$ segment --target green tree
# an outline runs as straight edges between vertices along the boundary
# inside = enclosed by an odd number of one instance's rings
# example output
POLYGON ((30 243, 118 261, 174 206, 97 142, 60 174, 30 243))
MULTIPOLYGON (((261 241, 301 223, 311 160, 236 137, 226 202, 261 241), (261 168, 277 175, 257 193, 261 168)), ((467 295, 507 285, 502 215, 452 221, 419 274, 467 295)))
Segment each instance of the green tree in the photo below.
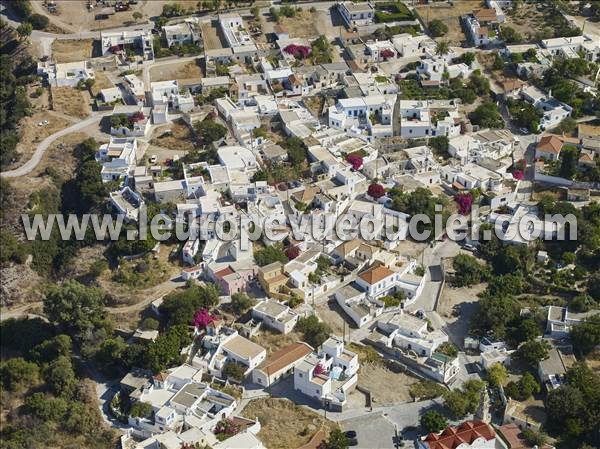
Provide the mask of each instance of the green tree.
POLYGON ((142 19, 143 15, 141 12, 137 11, 135 11, 132 15, 133 18, 136 23, 141 19, 142 19))
POLYGON ((73 395, 77 381, 70 358, 66 356, 59 356, 58 358, 51 362, 45 370, 44 375, 47 384, 55 395, 67 398, 71 398, 73 395))
POLYGON ((455 272, 451 280, 452 285, 459 287, 470 286, 480 283, 486 280, 490 274, 488 267, 479 263, 475 257, 464 254, 458 254, 453 261, 453 268, 455 272))
POLYGON ((40 14, 31 14, 28 19, 29 23, 31 23, 33 29, 38 30, 43 30, 47 28, 50 22, 48 17, 40 14))
POLYGON ((133 417, 146 418, 152 418, 152 405, 147 402, 137 401, 130 407, 129 415, 133 417))
POLYGON ((436 43, 435 53, 440 56, 444 56, 450 52, 450 47, 449 42, 444 40, 445 41, 440 41, 436 43))
POLYGON ((421 416, 420 421, 421 427, 429 433, 437 433, 444 429, 448 426, 448 422, 444 416, 434 410, 430 410, 425 413, 421 416))
POLYGON ((25 398, 24 408, 28 414, 45 422, 49 421, 57 423, 60 423, 67 412, 70 403, 63 398, 54 398, 41 392, 37 392, 25 398))
POLYGON ((530 447, 542 447, 547 443, 548 439, 546 434, 542 432, 537 432, 531 429, 524 429, 522 433, 524 439, 530 447))
POLYGON ((449 342, 443 342, 443 343, 439 345, 435 352, 438 352, 444 354, 452 358, 454 358, 458 356, 458 348, 451 343, 449 342))
POLYGON ((524 343, 520 346, 517 352, 518 357, 533 367, 537 367, 537 364, 548 357, 549 346, 547 342, 543 340, 532 340, 524 343))
POLYGON ((159 321, 154 318, 150 317, 146 317, 141 323, 140 326, 143 330, 158 330, 160 325, 159 321))
POLYGON ((296 137, 292 136, 293 137, 288 137, 285 141, 281 143, 282 148, 286 150, 288 154, 289 160, 293 166, 299 166, 307 160, 306 150, 304 144, 302 140, 296 137))
POLYGON ((72 339, 67 335, 61 334, 42 342, 31 349, 28 356, 39 364, 48 363, 60 356, 69 356, 72 348, 72 339))
POLYGON ((297 327, 303 334, 305 341, 315 348, 321 346, 323 342, 329 338, 331 332, 331 328, 326 323, 322 322, 314 315, 298 319, 297 327))
POLYGON ((593 350, 596 346, 600 344, 600 314, 595 314, 584 321, 574 326, 571 330, 570 335, 574 346, 576 350, 583 354, 587 354, 593 350))
POLYGON ((21 358, 12 358, 0 365, 0 377, 2 386, 8 390, 18 392, 26 389, 36 384, 39 380, 39 368, 35 363, 29 362, 21 358))
POLYGON ((527 372, 516 382, 512 381, 507 384, 505 388, 506 394, 514 399, 521 401, 524 401, 528 399, 535 393, 539 393, 541 389, 540 385, 535 379, 531 373, 527 372))
POLYGON ((127 347, 127 346, 121 337, 114 338, 109 338, 103 341, 94 355, 96 361, 99 368, 105 373, 111 375, 118 375, 120 370, 123 356, 127 347))
POLYGON ((213 142, 217 141, 223 138, 227 135, 227 128, 224 126, 210 119, 206 119, 201 122, 197 123, 194 128, 196 132, 204 144, 209 144, 213 142))
POLYGON ((441 156, 445 158, 449 157, 448 151, 449 145, 449 140, 447 136, 437 136, 429 139, 428 144, 433 150, 433 151, 437 156, 441 156))
POLYGON ((474 61, 475 61, 476 57, 475 53, 473 52, 465 52, 462 56, 462 62, 469 66, 471 66, 474 61))
POLYGON ((578 171, 578 157, 579 151, 576 146, 570 145, 566 145, 561 149, 560 160, 559 176, 568 179, 572 179, 578 171))
POLYGON ((165 296, 164 300, 159 309, 162 314, 167 317, 168 325, 171 326, 180 324, 189 325, 193 318, 195 312, 199 309, 209 309, 218 304, 219 298, 219 291, 214 284, 208 284, 204 286, 193 284, 188 284, 187 288, 173 292, 165 296))
POLYGON ((254 258, 258 266, 264 266, 278 261, 282 263, 287 263, 288 259, 284 252, 281 244, 277 243, 264 248, 254 252, 254 258))
POLYGON ((495 387, 504 386, 508 378, 508 373, 506 367, 500 363, 495 363, 487 369, 487 379, 490 384, 495 387))
POLYGON ((159 373, 171 366, 181 363, 181 349, 187 346, 192 342, 192 338, 186 324, 180 324, 171 327, 166 333, 161 335, 153 342, 149 346, 144 358, 147 367, 155 373, 159 373))
POLYGON ((508 44, 516 44, 522 42, 523 38, 514 28, 507 26, 502 26, 500 30, 499 37, 503 40, 508 44))
POLYGON ((76 178, 76 184, 79 195, 79 203, 81 206, 77 209, 81 212, 85 212, 98 207, 105 202, 107 194, 106 188, 102 180, 101 172, 102 166, 95 161, 90 160, 83 162, 78 170, 76 178))
POLYGON ((25 38, 30 36, 33 30, 33 25, 32 27, 31 23, 26 22, 22 22, 17 28, 17 32, 21 40, 25 38))
POLYGON ((241 292, 243 293, 238 293, 231 295, 231 307, 235 314, 240 315, 246 312, 254 305, 254 301, 245 293, 241 292))
POLYGON ((486 102, 477 107, 471 114, 470 118, 473 124, 486 128, 504 128, 505 126, 504 120, 498 111, 496 104, 492 102, 486 102))
POLYGON ((328 437, 327 441, 325 445, 326 449, 348 449, 350 443, 344 432, 340 429, 336 427, 330 433, 328 437))
POLYGON ((430 33, 432 37, 440 37, 444 35, 448 32, 448 27, 445 23, 438 19, 437 19, 430 21, 428 27, 430 33))
POLYGON ((103 309, 104 305, 104 294, 101 289, 92 287, 87 287, 76 281, 70 280, 63 284, 50 287, 44 299, 44 312, 51 321, 55 322, 74 336, 80 337, 91 331, 103 321, 104 313, 103 309))
POLYGON ((234 362, 230 362, 225 365, 222 371, 224 377, 233 379, 239 381, 243 381, 246 369, 241 364, 234 362))

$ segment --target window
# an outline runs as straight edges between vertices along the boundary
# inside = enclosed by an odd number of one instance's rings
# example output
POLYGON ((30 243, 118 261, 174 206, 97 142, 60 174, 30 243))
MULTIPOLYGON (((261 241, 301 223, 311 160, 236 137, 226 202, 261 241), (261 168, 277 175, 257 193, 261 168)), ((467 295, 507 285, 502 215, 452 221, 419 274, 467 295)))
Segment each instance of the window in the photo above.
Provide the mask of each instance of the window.
POLYGON ((302 373, 298 373, 298 375, 301 379, 303 376, 303 374, 302 373))

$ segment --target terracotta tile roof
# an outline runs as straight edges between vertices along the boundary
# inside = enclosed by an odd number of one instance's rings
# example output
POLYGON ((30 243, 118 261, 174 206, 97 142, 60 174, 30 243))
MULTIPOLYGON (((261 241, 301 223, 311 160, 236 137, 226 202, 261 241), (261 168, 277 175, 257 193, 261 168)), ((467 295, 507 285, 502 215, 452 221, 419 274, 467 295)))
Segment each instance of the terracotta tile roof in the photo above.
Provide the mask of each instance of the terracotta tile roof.
POLYGON ((316 432, 314 436, 311 438, 309 442, 302 446, 296 449, 316 449, 320 447, 322 442, 324 441, 326 436, 325 432, 321 429, 320 430, 316 432))
POLYGON ((262 371, 268 375, 271 375, 277 372, 309 354, 314 350, 307 344, 303 342, 299 342, 286 346, 271 354, 257 369, 262 371))
POLYGON ((549 153, 554 153, 559 154, 563 144, 563 140, 559 137, 555 135, 549 135, 541 138, 536 148, 538 150, 549 153))
POLYGON ((227 267, 219 271, 214 273, 215 277, 220 279, 230 274, 234 273, 234 269, 233 271, 230 266, 227 267))
POLYGON ((152 377, 155 379, 155 380, 164 382, 165 381, 166 381, 168 377, 168 373, 167 373, 163 371, 152 377))
POLYGON ((497 17, 495 9, 489 8, 481 8, 483 9, 479 9, 473 10, 473 15, 478 21, 483 22, 488 22, 497 21, 497 17))
POLYGON ((509 92, 518 89, 524 85, 528 84, 523 81, 515 78, 516 79, 509 79, 503 82, 502 85, 504 92, 509 92))
POLYGON ((368 283, 372 285, 394 274, 390 269, 382 265, 377 265, 379 266, 374 266, 359 274, 359 277, 368 283))
POLYGON ((429 433, 424 439, 430 449, 455 449, 460 445, 465 443, 471 445, 477 438, 482 438, 488 441, 495 438, 495 430, 488 424, 481 421, 465 421, 457 427, 448 426, 441 434, 429 433))

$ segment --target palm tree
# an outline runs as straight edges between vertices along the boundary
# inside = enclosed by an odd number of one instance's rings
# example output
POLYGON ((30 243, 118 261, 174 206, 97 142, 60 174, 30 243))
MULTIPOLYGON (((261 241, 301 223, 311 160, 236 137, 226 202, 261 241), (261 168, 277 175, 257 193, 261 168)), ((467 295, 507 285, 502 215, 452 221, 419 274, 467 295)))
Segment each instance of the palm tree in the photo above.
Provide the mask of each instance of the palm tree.
POLYGON ((437 43, 435 51, 437 55, 442 56, 447 55, 450 51, 449 41, 441 41, 437 43))

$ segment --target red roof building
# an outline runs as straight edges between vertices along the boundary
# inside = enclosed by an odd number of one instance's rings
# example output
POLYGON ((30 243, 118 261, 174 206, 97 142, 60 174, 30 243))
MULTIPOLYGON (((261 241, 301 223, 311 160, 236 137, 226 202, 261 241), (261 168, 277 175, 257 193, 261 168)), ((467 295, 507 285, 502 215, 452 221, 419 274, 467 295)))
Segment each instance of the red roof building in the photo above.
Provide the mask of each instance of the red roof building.
POLYGON ((430 433, 419 441, 419 446, 424 449, 457 449, 460 445, 460 449, 486 449, 495 447, 496 438, 496 434, 493 428, 488 424, 482 421, 466 421, 455 427, 449 426, 442 432, 438 434, 430 433))

